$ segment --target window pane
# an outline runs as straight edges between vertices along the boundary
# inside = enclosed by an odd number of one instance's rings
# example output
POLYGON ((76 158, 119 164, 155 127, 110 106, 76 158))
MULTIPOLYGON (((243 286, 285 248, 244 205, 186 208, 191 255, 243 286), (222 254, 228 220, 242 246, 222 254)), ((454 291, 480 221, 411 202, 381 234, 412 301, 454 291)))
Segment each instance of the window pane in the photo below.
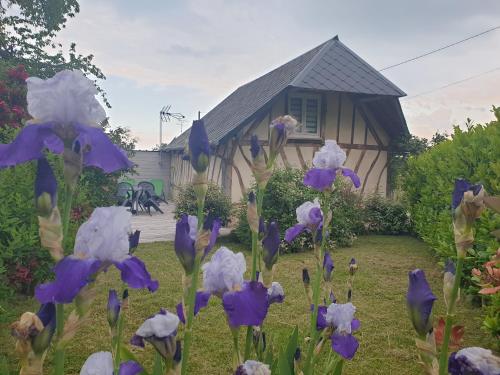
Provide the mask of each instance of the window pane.
POLYGON ((299 98, 294 97, 290 98, 290 106, 289 111, 290 115, 291 115, 300 122, 302 122, 302 99, 300 98, 299 98))
POLYGON ((304 132, 316 134, 318 127, 318 101, 315 99, 306 99, 306 109, 305 124, 304 122, 305 127, 304 132))

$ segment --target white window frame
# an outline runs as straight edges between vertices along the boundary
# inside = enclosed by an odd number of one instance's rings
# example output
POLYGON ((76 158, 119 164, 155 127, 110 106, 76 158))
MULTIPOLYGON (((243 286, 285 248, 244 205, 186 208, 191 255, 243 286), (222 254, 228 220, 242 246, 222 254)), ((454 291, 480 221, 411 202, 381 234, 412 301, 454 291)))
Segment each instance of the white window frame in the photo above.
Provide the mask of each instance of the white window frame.
POLYGON ((305 128, 306 107, 307 105, 307 99, 312 99, 316 100, 318 104, 317 107, 317 126, 316 133, 310 133, 299 131, 294 132, 289 138, 309 138, 316 139, 320 138, 321 118, 321 97, 319 94, 299 93, 293 94, 288 94, 288 112, 291 116, 290 110, 291 106, 291 100, 297 98, 302 99, 302 119, 297 119, 301 125, 302 123, 305 128))

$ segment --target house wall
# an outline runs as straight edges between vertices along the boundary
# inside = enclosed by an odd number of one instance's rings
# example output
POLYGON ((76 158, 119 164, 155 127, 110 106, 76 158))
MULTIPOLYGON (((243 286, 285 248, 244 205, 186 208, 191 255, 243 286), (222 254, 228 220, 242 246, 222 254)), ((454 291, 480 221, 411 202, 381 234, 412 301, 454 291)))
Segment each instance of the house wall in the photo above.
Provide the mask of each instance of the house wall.
POLYGON ((169 157, 166 153, 161 153, 157 151, 135 151, 135 155, 129 159, 135 164, 135 173, 126 174, 126 176, 134 179, 138 182, 143 180, 158 179, 163 179, 165 188, 167 184, 170 166, 169 157))
MULTIPOLYGON (((279 167, 287 166, 304 169, 311 166, 314 153, 321 147, 325 139, 334 139, 346 151, 347 157, 345 166, 354 170, 359 175, 362 184, 358 191, 364 195, 376 193, 386 195, 388 153, 389 137, 383 128, 366 109, 362 103, 356 102, 352 95, 344 93, 322 93, 321 137, 313 138, 290 138, 287 145, 277 161, 279 167)), ((255 116, 252 120, 214 151, 208 171, 209 180, 221 186, 230 195, 233 202, 239 201, 253 182, 250 164, 251 157, 249 148, 251 135, 257 134, 265 151, 268 155, 269 124, 271 120, 287 112, 287 93, 283 93, 274 100, 271 106, 255 116)), ((172 157, 169 183, 171 195, 175 195, 177 187, 190 183, 192 176, 192 169, 188 161, 182 161, 182 152, 174 151, 169 153, 172 157)))

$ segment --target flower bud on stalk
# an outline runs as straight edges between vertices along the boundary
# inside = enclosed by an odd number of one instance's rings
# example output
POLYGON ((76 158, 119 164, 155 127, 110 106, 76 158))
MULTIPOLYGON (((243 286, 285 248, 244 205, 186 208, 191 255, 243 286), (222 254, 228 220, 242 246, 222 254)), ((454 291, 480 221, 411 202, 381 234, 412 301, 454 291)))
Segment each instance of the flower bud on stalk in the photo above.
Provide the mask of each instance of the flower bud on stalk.
POLYGON ((256 197, 254 192, 252 191, 251 191, 248 196, 247 211, 247 218, 248 224, 252 232, 257 233, 259 232, 259 217, 257 211, 256 197))
POLYGON ((263 282, 266 287, 269 287, 272 283, 273 279, 274 267, 278 259, 279 253, 279 249, 281 241, 280 238, 279 228, 277 223, 273 221, 267 227, 264 237, 262 241, 263 259, 265 266, 263 272, 263 282))
POLYGON ((302 278, 307 299, 309 304, 312 304, 312 291, 310 285, 310 278, 309 273, 307 268, 304 268, 302 271, 302 278))
POLYGON ((35 181, 35 204, 37 209, 39 225, 39 233, 42 246, 48 249, 54 260, 59 261, 63 256, 62 241, 63 237, 60 213, 57 206, 57 182, 53 172, 48 162, 45 158, 39 158, 37 166, 37 171, 35 181))
POLYGON ((111 329, 113 330, 116 326, 118 322, 119 316, 120 314, 121 304, 118 298, 117 293, 114 289, 110 289, 109 292, 107 308, 107 317, 108 323, 111 329))
POLYGON ((254 135, 251 138, 251 148, 250 148, 252 159, 252 163, 251 168, 258 186, 261 191, 265 189, 270 178, 272 173, 272 168, 268 168, 266 161, 264 156, 262 147, 259 144, 258 136, 254 135))
POLYGON ((294 131, 298 124, 297 120, 295 120, 292 116, 286 115, 285 116, 281 116, 272 121, 270 125, 271 130, 269 146, 270 150, 270 154, 268 163, 269 167, 273 165, 276 159, 278 154, 282 151, 287 142, 289 135, 294 131))
POLYGON ((485 206, 483 201, 485 193, 482 185, 473 185, 463 179, 459 179, 455 181, 455 186, 452 197, 452 203, 453 225, 456 246, 458 257, 464 258, 468 249, 472 247, 474 241, 473 226, 473 222, 480 217, 485 206))
MULTIPOLYGON (((446 305, 448 308, 450 305, 453 286, 455 282, 455 276, 456 272, 455 265, 452 260, 448 259, 445 266, 445 270, 443 278, 443 292, 446 305)), ((457 299, 453 302, 453 306, 459 299, 459 291, 458 291, 456 298, 457 299)))

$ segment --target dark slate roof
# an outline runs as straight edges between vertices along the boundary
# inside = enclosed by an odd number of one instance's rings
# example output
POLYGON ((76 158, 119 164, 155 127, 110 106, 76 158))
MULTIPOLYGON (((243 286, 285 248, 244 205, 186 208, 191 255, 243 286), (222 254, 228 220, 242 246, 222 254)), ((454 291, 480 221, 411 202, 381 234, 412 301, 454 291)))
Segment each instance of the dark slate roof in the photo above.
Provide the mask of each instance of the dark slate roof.
MULTIPOLYGON (((227 135, 236 129, 281 92, 288 87, 335 91, 362 94, 370 94, 399 97, 407 95, 342 43, 335 37, 264 75, 240 87, 209 112, 203 117, 210 143, 215 146, 227 135)), ((168 145, 166 149, 183 149, 191 130, 188 129, 168 145)))

